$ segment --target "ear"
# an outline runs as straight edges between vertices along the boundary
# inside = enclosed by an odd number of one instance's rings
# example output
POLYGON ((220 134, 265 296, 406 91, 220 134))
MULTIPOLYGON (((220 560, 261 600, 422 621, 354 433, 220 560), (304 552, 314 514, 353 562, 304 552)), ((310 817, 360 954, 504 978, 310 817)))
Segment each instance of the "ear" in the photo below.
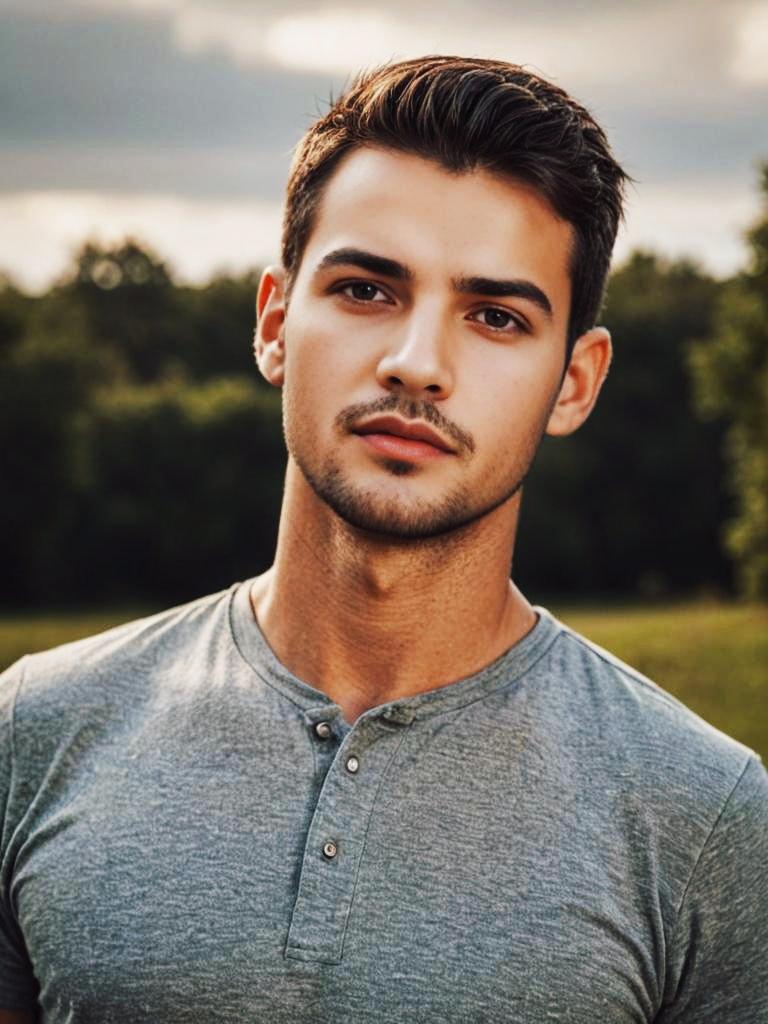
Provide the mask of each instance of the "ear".
POLYGON ((280 388, 284 380, 285 351, 284 328, 286 311, 285 292, 285 272, 281 266, 269 266, 263 271, 257 291, 256 310, 257 321, 254 336, 254 348, 256 359, 260 372, 269 383, 280 388))
POLYGON ((557 398, 546 427, 546 434, 553 436, 563 436, 572 433, 587 419, 597 399, 611 363, 612 351, 610 334, 605 328, 596 327, 579 337, 574 346, 557 398))

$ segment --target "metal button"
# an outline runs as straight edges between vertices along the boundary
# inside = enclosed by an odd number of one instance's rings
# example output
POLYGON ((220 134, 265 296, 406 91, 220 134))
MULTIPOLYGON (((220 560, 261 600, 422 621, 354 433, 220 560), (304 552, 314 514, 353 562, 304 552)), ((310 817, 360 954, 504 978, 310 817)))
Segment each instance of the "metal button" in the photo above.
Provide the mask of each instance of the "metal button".
POLYGON ((315 724, 315 732, 319 739, 328 739, 332 734, 332 730, 330 724, 326 721, 320 721, 315 724))
POLYGON ((350 756, 346 762, 346 768, 349 773, 354 774, 359 770, 360 764, 358 758, 354 756, 350 756))
POLYGON ((329 860, 333 859, 337 854, 338 848, 335 842, 328 840, 323 844, 322 851, 324 857, 329 860))

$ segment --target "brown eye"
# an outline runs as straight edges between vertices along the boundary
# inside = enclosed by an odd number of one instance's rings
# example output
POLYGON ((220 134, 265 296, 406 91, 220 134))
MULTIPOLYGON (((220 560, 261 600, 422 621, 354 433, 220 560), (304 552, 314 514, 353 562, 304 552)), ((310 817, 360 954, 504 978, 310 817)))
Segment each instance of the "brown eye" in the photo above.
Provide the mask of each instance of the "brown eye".
POLYGON ((505 312, 499 309, 491 308, 483 311, 481 315, 484 319, 486 326, 498 329, 507 328, 510 324, 515 322, 511 314, 505 312))
POLYGON ((470 318, 484 326, 496 331, 515 332, 525 332, 529 329, 517 316, 501 308, 495 307, 486 307, 473 314, 470 318))
POLYGON ((380 288, 371 282, 361 281, 348 284, 341 290, 345 293, 357 301, 366 302, 374 301, 379 294, 383 295, 380 288))

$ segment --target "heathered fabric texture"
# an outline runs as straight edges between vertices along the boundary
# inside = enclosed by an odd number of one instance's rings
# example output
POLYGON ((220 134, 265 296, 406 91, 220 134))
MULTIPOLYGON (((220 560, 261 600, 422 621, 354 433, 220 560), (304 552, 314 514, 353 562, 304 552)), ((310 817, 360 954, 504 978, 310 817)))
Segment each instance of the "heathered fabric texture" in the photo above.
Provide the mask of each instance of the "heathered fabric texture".
POLYGON ((651 683, 559 624, 542 609, 534 631, 484 671, 448 686, 371 710, 350 729, 326 696, 298 680, 276 661, 252 618, 247 585, 22 661, 0 680, 1 807, 0 1008, 40 1005, 45 1022, 206 1022, 289 1024, 384 1022, 684 1022, 688 1024, 757 1024, 768 1020, 768 782, 752 753, 715 731, 651 683), (332 734, 324 739, 314 727, 328 722, 332 734), (337 845, 335 858, 322 853, 329 839, 337 845))

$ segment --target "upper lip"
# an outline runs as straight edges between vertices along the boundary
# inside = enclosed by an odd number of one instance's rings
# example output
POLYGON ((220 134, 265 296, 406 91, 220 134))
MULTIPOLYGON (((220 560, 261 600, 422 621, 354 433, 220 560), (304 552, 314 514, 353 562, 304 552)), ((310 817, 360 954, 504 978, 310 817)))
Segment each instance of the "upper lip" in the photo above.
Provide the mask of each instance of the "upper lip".
POLYGON ((375 417, 354 428, 354 433, 359 434, 382 433, 425 442, 447 452, 453 453, 455 449, 435 431, 425 423, 418 421, 405 421, 393 416, 384 416, 382 417, 375 417))

